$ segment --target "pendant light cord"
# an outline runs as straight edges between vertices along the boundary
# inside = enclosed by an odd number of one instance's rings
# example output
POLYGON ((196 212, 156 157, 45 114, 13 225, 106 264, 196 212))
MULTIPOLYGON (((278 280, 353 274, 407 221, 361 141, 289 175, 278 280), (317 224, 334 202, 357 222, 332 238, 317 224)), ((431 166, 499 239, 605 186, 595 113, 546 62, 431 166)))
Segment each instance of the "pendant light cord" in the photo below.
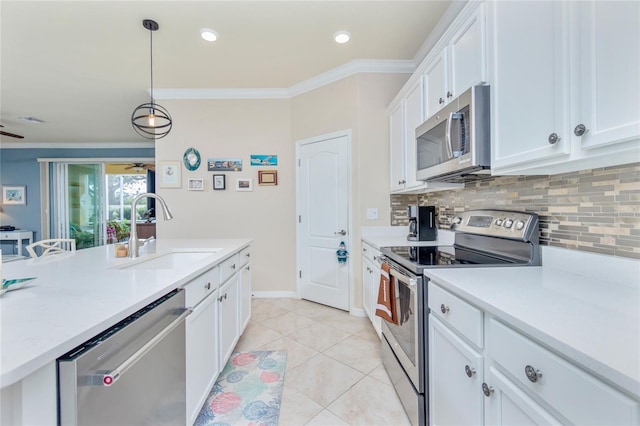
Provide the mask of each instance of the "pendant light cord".
POLYGON ((153 30, 150 30, 150 63, 151 67, 150 76, 150 83, 151 85, 150 90, 151 98, 151 102, 152 106, 154 104, 153 89, 153 30))

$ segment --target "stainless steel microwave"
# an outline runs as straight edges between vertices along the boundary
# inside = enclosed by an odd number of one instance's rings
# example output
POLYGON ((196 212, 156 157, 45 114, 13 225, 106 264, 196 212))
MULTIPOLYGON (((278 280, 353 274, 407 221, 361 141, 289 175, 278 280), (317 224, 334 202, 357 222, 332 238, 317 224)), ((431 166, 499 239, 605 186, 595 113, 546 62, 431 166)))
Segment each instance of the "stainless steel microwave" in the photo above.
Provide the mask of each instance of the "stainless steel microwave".
POLYGON ((416 129, 417 169, 417 180, 452 182, 458 183, 477 179, 490 174, 490 135, 489 86, 474 86, 452 101, 440 111, 432 116, 416 129))

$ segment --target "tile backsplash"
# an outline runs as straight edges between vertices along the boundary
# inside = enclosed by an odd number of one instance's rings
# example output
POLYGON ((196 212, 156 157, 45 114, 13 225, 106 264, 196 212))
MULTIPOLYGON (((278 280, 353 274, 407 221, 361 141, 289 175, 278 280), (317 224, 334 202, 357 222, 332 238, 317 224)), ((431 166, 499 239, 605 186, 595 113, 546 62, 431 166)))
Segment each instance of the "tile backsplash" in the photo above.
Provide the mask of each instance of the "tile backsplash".
POLYGON ((640 258, 640 163, 590 170, 551 176, 503 176, 466 184, 465 188, 424 194, 391 195, 391 225, 407 225, 406 206, 412 204, 436 206, 440 228, 448 229, 450 219, 455 213, 467 210, 488 208, 532 212, 538 214, 540 219, 540 244, 631 258, 640 258))

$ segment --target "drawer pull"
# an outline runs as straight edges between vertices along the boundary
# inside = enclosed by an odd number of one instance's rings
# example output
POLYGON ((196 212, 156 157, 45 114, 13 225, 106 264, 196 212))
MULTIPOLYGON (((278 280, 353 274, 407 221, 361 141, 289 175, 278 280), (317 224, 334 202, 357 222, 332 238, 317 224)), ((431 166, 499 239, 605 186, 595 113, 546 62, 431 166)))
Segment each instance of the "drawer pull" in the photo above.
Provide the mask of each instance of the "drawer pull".
POLYGON ((231 265, 231 269, 235 270, 236 268, 236 267, 235 263, 231 265))
POLYGON ((531 382, 536 383, 542 376, 542 372, 529 365, 528 364, 525 368, 525 372, 527 377, 531 382))
POLYGON ((211 288, 211 283, 209 282, 207 284, 206 283, 204 287, 206 290, 210 290, 211 288))
POLYGON ((444 305, 445 304, 441 304, 440 311, 441 309, 442 314, 447 314, 449 311, 449 307, 444 305))
POLYGON ((488 386, 486 383, 482 383, 482 389, 483 393, 486 397, 490 397, 493 392, 494 392, 494 388, 492 386, 488 386))
POLYGON ((465 365, 465 370, 466 374, 470 379, 476 372, 476 370, 472 368, 468 365, 465 365))

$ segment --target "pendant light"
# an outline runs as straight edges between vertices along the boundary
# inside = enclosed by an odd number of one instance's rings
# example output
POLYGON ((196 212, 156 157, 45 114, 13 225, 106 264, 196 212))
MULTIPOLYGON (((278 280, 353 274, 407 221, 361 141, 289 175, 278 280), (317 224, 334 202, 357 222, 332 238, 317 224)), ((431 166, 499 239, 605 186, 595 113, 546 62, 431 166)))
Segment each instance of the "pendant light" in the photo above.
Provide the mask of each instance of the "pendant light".
POLYGON ((153 93, 153 31, 159 30, 159 25, 154 21, 146 18, 143 22, 143 27, 149 31, 150 35, 150 57, 151 69, 150 102, 138 106, 133 112, 131 118, 131 122, 134 129, 138 134, 148 139, 159 139, 165 137, 170 131, 172 127, 172 120, 170 115, 166 108, 154 102, 153 93))

